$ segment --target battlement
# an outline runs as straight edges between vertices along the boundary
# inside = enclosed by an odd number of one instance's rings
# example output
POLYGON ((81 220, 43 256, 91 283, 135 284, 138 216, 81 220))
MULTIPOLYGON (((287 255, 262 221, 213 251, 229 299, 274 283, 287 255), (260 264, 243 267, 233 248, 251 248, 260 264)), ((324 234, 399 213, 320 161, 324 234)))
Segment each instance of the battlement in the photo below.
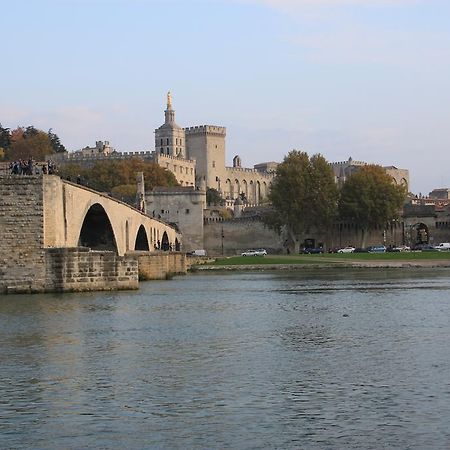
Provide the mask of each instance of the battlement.
POLYGON ((335 162, 329 163, 332 166, 361 166, 366 165, 369 163, 361 161, 357 161, 350 159, 346 161, 335 162))
POLYGON ((154 152, 148 151, 137 151, 133 152, 129 152, 125 153, 116 152, 105 155, 100 153, 86 154, 79 152, 70 152, 58 153, 46 156, 46 159, 52 159, 53 161, 74 160, 72 161, 83 160, 106 160, 123 159, 127 159, 133 157, 147 158, 151 158, 154 156, 154 152))
POLYGON ((210 134, 217 135, 226 136, 226 127, 217 126, 211 125, 200 125, 202 126, 197 126, 184 128, 184 129, 186 135, 205 134, 210 134))
POLYGON ((264 172, 256 170, 257 169, 238 167, 227 167, 225 168, 227 172, 235 173, 239 172, 240 173, 246 173, 252 175, 256 175, 261 178, 265 178, 269 180, 272 180, 275 174, 276 173, 270 172, 264 172))
POLYGON ((156 153, 158 152, 152 152, 156 155, 156 159, 159 160, 164 160, 164 159, 176 161, 183 162, 187 164, 195 164, 196 160, 194 159, 189 159, 181 158, 176 156, 161 154, 156 153))

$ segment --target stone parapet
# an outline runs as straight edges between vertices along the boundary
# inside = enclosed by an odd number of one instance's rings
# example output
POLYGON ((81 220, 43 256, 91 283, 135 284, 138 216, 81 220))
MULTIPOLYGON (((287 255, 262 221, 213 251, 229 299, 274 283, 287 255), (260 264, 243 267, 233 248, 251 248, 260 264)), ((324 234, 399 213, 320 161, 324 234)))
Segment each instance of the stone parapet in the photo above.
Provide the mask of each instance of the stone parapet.
POLYGON ((226 134, 226 127, 217 126, 211 125, 202 125, 200 126, 196 126, 184 128, 185 133, 186 135, 203 134, 213 134, 223 136, 227 135, 226 134))

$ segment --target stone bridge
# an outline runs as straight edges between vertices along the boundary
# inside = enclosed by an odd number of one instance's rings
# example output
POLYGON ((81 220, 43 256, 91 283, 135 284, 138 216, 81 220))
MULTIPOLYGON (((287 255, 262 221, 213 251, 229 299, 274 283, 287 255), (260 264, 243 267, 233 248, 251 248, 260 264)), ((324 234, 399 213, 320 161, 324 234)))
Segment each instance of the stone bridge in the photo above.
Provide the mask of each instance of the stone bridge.
POLYGON ((0 177, 0 293, 51 292, 127 289, 138 289, 138 279, 163 279, 174 273, 186 273, 186 257, 180 252, 181 236, 174 228, 122 202, 88 188, 63 180, 54 175, 7 175, 0 177))
POLYGON ((148 216, 142 212, 120 201, 83 186, 78 185, 61 179, 57 176, 43 176, 44 230, 44 247, 88 247, 94 250, 114 250, 122 257, 126 252, 134 250, 180 250, 181 244, 181 235, 172 227, 163 222, 148 216))

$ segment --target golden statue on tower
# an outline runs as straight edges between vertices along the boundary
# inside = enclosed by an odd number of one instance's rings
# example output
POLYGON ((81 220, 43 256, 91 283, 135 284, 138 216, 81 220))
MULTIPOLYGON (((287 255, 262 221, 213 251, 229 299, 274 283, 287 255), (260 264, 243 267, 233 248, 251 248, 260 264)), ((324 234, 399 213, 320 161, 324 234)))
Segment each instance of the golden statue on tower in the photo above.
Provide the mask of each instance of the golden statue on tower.
POLYGON ((168 91, 167 96, 167 108, 170 109, 172 108, 172 95, 170 91, 168 91))

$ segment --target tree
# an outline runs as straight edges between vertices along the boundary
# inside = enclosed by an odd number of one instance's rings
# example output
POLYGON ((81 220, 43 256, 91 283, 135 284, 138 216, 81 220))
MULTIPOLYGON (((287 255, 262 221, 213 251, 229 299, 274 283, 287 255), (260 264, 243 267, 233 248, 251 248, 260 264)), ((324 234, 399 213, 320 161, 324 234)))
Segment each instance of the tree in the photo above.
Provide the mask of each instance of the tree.
POLYGON ((50 128, 47 134, 49 138, 50 142, 51 145, 55 153, 60 153, 65 152, 67 151, 65 147, 60 141, 60 139, 57 134, 53 133, 52 128, 50 128))
POLYGON ((278 165, 275 177, 270 187, 269 198, 272 204, 272 210, 265 216, 265 221, 270 227, 279 231, 285 226, 292 236, 296 236, 301 233, 308 232, 312 228, 326 231, 332 225, 337 213, 338 190, 331 167, 321 154, 314 155, 310 158, 307 153, 293 150, 284 159, 282 163, 278 165))
POLYGON ((58 152, 63 152, 67 150, 61 143, 59 137, 50 129, 47 133, 33 126, 19 127, 11 131, 7 128, 3 128, 0 123, 0 148, 4 150, 6 160, 10 160, 27 159, 31 157, 36 160, 44 160, 46 156, 58 152))
POLYGON ((206 192, 206 199, 207 205, 218 205, 220 206, 224 204, 224 201, 220 194, 218 190, 213 188, 208 188, 206 192))
POLYGON ((5 155, 11 144, 11 135, 10 130, 9 128, 5 128, 0 124, 0 159, 3 159, 5 155))
POLYGON ((136 196, 136 174, 143 171, 145 182, 146 190, 150 190, 157 186, 174 186, 178 185, 177 181, 174 174, 166 169, 154 163, 144 161, 138 158, 130 158, 132 159, 102 161, 98 161, 92 168, 83 168, 76 164, 70 164, 60 167, 59 172, 63 178, 69 178, 73 181, 80 177, 83 183, 92 188, 103 192, 107 192, 120 199, 133 203, 136 196))
POLYGON ((10 160, 34 158, 36 160, 41 160, 45 159, 45 156, 54 153, 47 133, 46 133, 31 126, 25 129, 21 127, 19 127, 11 132, 11 144, 6 151, 6 159, 10 160))
POLYGON ((400 211, 407 194, 405 187, 394 184, 391 178, 380 165, 367 165, 362 167, 348 178, 342 187, 339 204, 339 214, 342 220, 351 221, 359 226, 362 231, 362 247, 365 247, 365 240, 367 232, 379 228, 384 228, 386 224, 398 217, 400 211))

